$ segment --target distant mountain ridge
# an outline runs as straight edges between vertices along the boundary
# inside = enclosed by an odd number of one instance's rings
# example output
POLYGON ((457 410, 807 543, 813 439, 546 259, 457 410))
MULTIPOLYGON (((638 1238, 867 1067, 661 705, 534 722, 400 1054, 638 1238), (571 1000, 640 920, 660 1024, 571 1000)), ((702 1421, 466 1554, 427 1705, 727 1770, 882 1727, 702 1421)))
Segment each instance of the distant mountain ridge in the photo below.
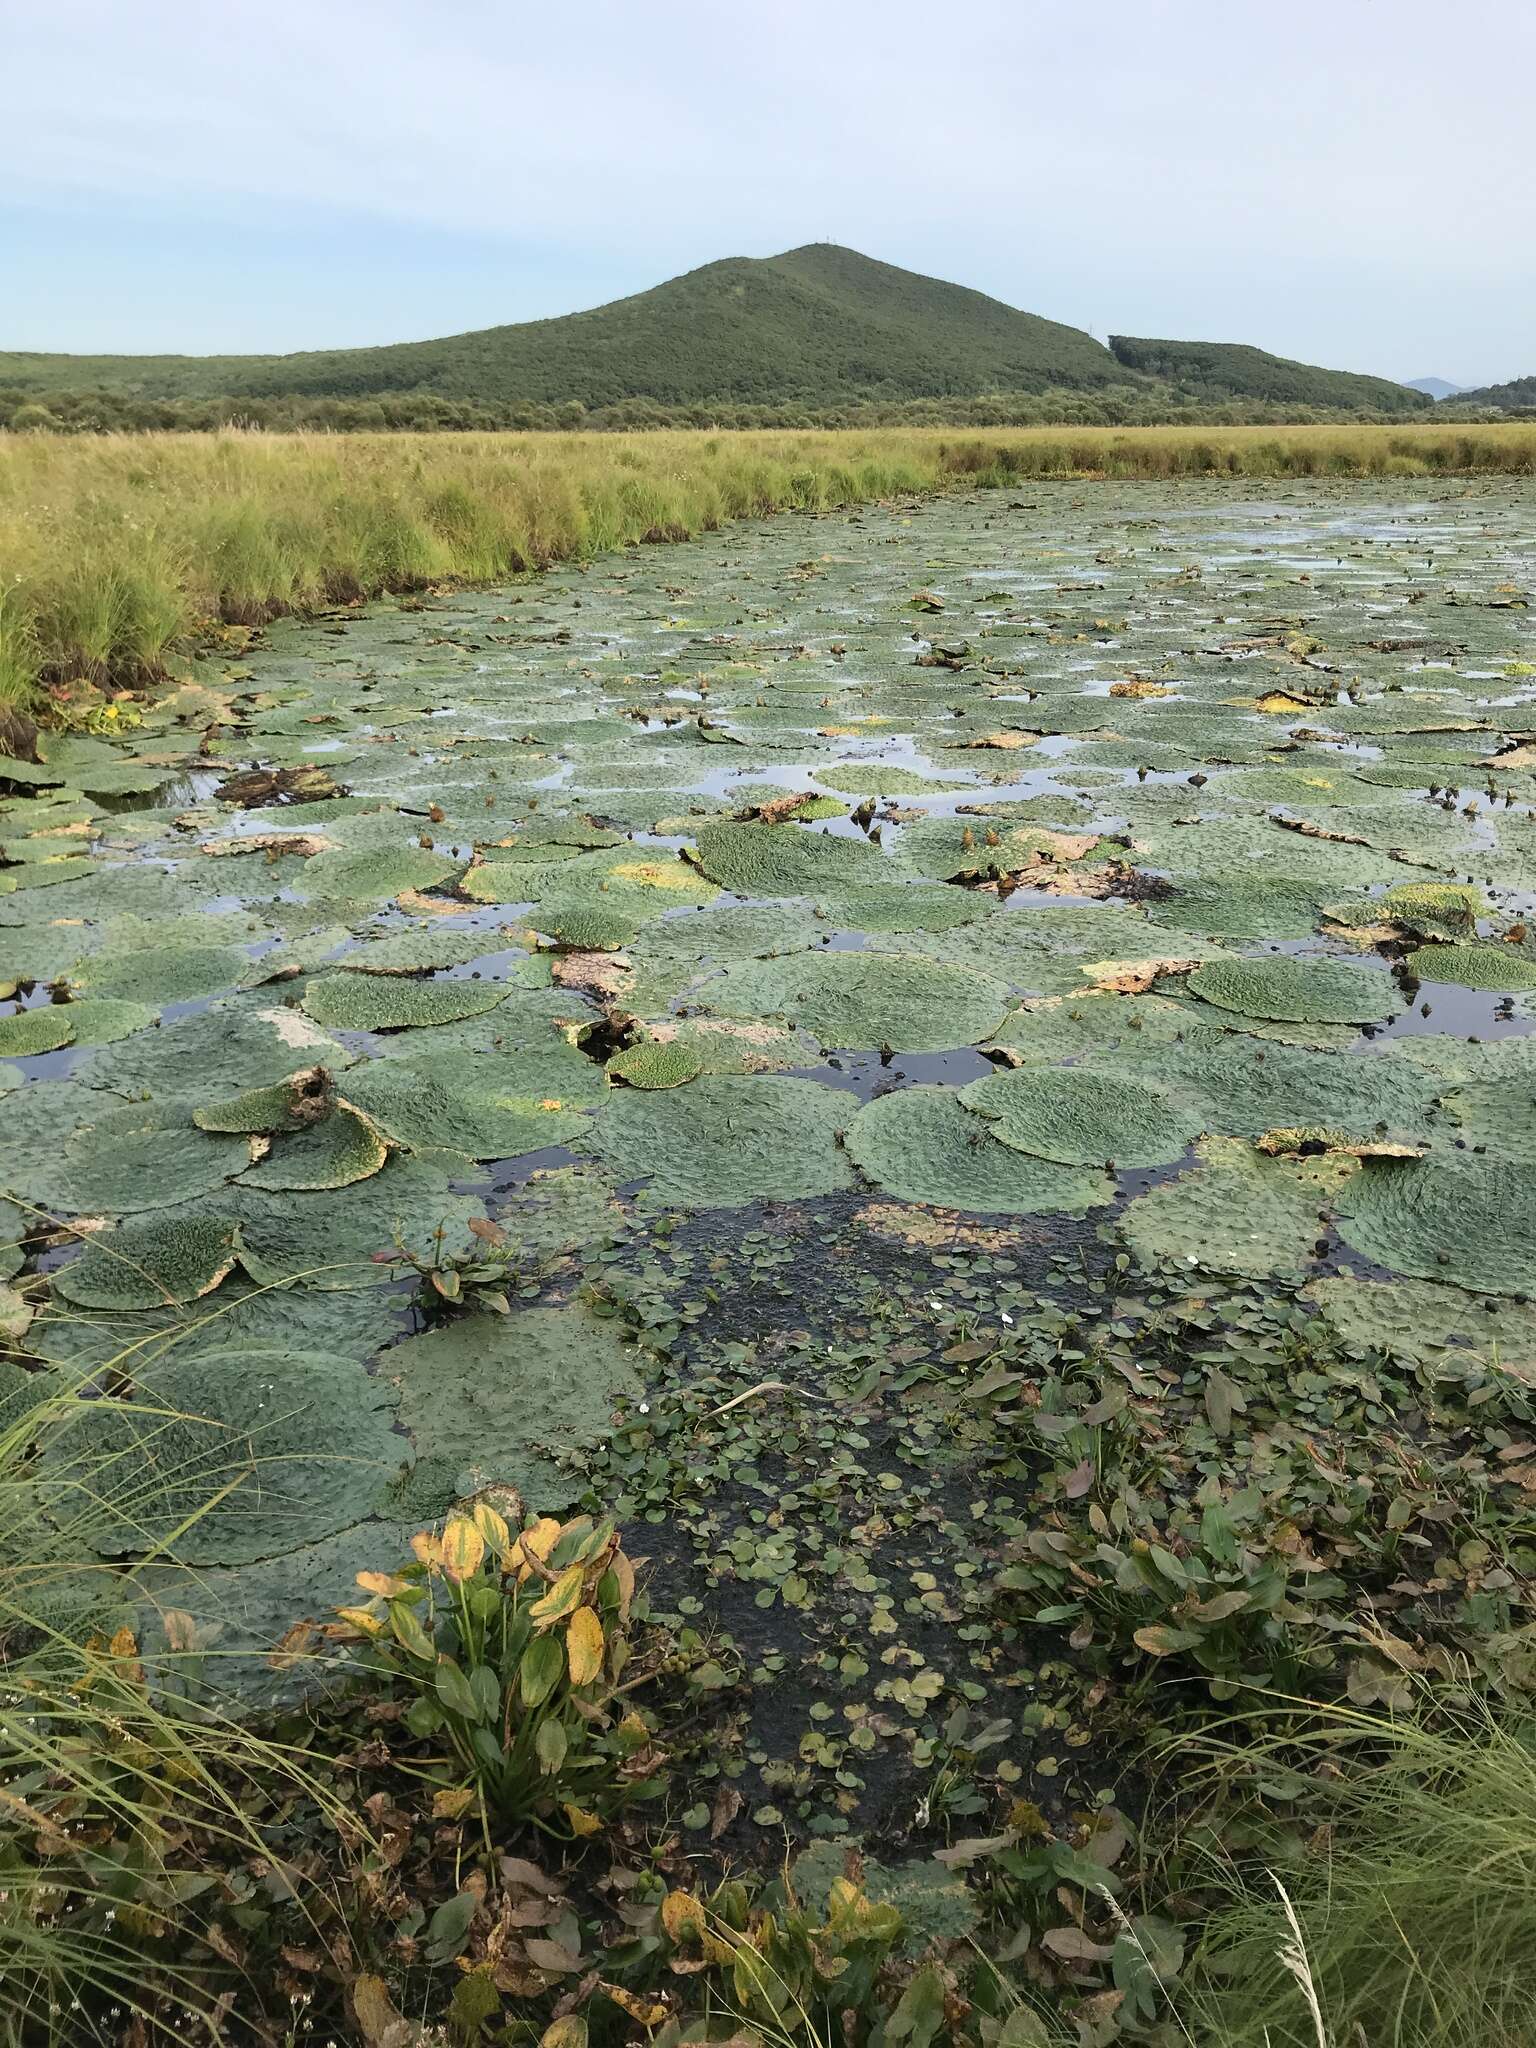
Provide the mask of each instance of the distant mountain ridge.
POLYGON ((1392 380, 1349 372, 1331 371, 1274 356, 1250 345, 1188 342, 1110 336, 1110 348, 1121 364, 1186 389, 1191 388, 1215 395, 1262 399, 1279 403, 1408 414, 1426 410, 1426 396, 1392 380))
POLYGON ((1389 380, 1312 368, 1241 346, 1114 339, 1108 349, 1079 329, 1013 308, 978 291, 892 266, 830 243, 815 243, 764 259, 728 258, 593 310, 414 343, 270 356, 100 356, 0 353, 0 386, 15 403, 86 391, 157 401, 360 401, 407 396, 452 404, 563 409, 575 415, 638 404, 662 408, 837 408, 914 403, 939 409, 1002 395, 1059 395, 1056 417, 1073 417, 1069 397, 1118 394, 1129 403, 1179 405, 1196 398, 1390 414, 1428 409, 1427 398, 1389 380))
POLYGON ((1438 401, 1462 394, 1464 388, 1439 377, 1431 376, 1413 380, 1407 380, 1406 388, 1419 391, 1438 401))
POLYGON ((1524 412, 1536 410, 1536 375, 1530 375, 1492 386, 1459 390, 1456 394, 1456 405, 1499 409, 1509 412, 1524 412))

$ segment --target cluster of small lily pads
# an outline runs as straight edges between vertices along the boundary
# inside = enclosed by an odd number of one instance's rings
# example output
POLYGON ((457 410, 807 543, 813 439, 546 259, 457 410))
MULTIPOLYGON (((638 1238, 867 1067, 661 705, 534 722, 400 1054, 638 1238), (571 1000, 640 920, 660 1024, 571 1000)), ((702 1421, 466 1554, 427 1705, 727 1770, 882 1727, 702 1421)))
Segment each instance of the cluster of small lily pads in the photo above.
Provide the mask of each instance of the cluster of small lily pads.
MULTIPOLYGON (((735 1279, 730 1248, 792 1206, 857 1269, 872 1247, 990 1243, 1018 1256, 1023 1293, 1060 1284, 1041 1247, 1114 1245, 1148 1285, 1257 1281, 1302 1298, 1346 1337, 1417 1361, 1446 1351, 1529 1372, 1536 1341, 1526 1302, 1536 1248, 1536 670, 1530 659, 1529 487, 1500 482, 1423 493, 1349 484, 1249 502, 1230 486, 1068 486, 744 528, 482 595, 448 594, 271 628, 243 657, 207 656, 120 738, 44 734, 35 760, 0 759, 0 1074, 6 1135, 0 1172, 1 1398, 82 1380, 104 1397, 52 1455, 99 1492, 98 1555, 157 1560, 132 1581, 141 1631, 161 1605, 206 1615, 228 1649, 259 1648, 347 1598, 352 1578, 477 1488, 510 1483, 543 1509, 576 1505, 649 1394, 697 1400, 665 1362, 677 1325, 724 1317, 735 1279), (616 1312, 613 1248, 701 1218, 722 1246, 699 1314, 616 1312), (490 1230, 506 1251, 505 1315, 424 1313, 402 1275, 481 1257, 490 1230)), ((756 1384, 751 1340, 725 1326, 694 1362, 756 1384)), ((831 1309, 810 1283, 797 1310, 813 1357, 831 1309)), ((894 1346, 925 1311, 906 1294, 894 1346)), ((253 1662, 251 1688, 291 1682, 253 1662)))

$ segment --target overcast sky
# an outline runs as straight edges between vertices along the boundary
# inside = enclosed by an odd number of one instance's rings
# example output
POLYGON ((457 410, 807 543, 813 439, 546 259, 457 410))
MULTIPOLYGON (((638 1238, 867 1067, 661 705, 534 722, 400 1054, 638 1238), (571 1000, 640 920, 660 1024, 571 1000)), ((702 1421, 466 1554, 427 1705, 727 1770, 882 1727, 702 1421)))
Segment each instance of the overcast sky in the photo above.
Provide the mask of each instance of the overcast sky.
POLYGON ((1480 383, 1536 372, 1536 12, 1523 0, 1283 0, 950 0, 540 0, 0 0, 7 111, 0 128, 0 347, 82 351, 272 351, 425 337, 596 305, 726 254, 761 255, 826 237, 1097 333, 1245 341, 1331 367, 1480 383))

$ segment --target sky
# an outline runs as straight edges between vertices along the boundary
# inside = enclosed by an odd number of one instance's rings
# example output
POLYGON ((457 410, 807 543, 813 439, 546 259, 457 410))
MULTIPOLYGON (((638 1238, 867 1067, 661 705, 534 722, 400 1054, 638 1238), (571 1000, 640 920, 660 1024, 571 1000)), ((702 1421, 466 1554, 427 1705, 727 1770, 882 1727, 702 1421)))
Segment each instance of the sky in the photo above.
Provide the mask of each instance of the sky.
POLYGON ((1095 332, 1243 342, 1330 367, 1479 384, 1536 372, 1536 183, 1530 145, 1536 11, 1517 0, 1220 0, 950 0, 578 0, 45 0, 0 0, 8 107, 0 129, 0 348, 101 352, 266 352, 422 338, 594 306, 728 254, 762 256, 822 238, 1095 332))

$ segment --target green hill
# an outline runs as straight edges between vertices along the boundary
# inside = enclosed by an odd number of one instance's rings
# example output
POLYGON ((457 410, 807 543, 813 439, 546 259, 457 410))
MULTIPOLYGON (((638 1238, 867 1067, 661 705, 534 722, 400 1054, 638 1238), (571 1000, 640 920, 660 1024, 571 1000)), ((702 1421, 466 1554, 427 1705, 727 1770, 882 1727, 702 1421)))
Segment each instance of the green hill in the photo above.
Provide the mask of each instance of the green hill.
POLYGON ((767 260, 726 259, 595 310, 423 342, 272 357, 100 357, 0 354, 0 385, 36 392, 91 387, 160 398, 334 396, 413 392, 484 401, 578 402, 590 409, 637 397, 676 406, 719 398, 749 403, 834 402, 1109 386, 1126 381, 1110 352, 1079 330, 1012 309, 978 292, 907 272, 831 245, 812 245, 767 260))
POLYGON ((1274 356, 1253 346, 1111 336, 1109 346, 1117 360, 1131 370, 1172 383, 1192 396, 1214 400, 1237 398, 1279 404, 1403 415, 1427 412, 1433 402, 1428 395, 1385 378, 1324 369, 1274 356))
POLYGON ((272 425, 632 425, 653 423, 803 424, 877 418, 977 424, 1326 416, 1340 411, 1394 416, 1426 409, 1430 401, 1397 383, 1292 364, 1247 347, 1116 338, 1108 349, 1080 330, 1010 307, 984 294, 819 242, 767 259, 728 258, 594 310, 412 343, 272 356, 94 356, 0 352, 0 422, 90 430, 112 425, 205 426, 236 416, 272 425))
POLYGON ((1493 386, 1457 390, 1453 402, 1457 408, 1497 408, 1507 412, 1527 412, 1536 410, 1536 374, 1493 386))

